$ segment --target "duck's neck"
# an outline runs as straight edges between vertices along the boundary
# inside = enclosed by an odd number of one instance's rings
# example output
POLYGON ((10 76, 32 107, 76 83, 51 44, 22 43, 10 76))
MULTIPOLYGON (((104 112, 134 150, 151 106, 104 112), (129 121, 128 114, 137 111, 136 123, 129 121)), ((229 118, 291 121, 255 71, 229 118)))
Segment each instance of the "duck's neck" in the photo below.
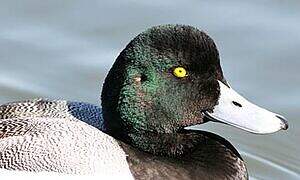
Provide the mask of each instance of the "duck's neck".
POLYGON ((129 133, 128 135, 130 140, 130 144, 135 147, 145 152, 147 152, 155 155, 173 157, 177 157, 181 156, 190 151, 200 143, 200 142, 205 141, 205 137, 200 134, 194 133, 183 133, 185 134, 177 133, 161 133, 141 132, 137 132, 133 133, 129 133))
POLYGON ((213 142, 215 148, 220 148, 221 146, 227 149, 236 157, 242 159, 240 155, 233 145, 225 139, 215 134, 209 132, 203 131, 187 130, 183 130, 179 133, 167 133, 137 132, 126 134, 126 139, 122 138, 121 137, 121 141, 127 143, 136 148, 149 153, 160 156, 177 157, 185 156, 187 154, 196 150, 206 149, 209 142, 213 142))
MULTIPOLYGON (((247 179, 247 171, 244 163, 238 152, 236 150, 230 143, 221 137, 212 133, 201 131, 186 131, 186 132, 174 134, 138 134, 133 138, 135 143, 129 145, 121 143, 124 150, 129 155, 128 160, 130 164, 130 169, 136 169, 131 172, 135 173, 139 170, 147 167, 151 167, 151 170, 156 172, 158 177, 164 177, 165 173, 176 171, 174 174, 180 174, 180 178, 186 176, 190 176, 201 179, 247 179)), ((140 174, 134 174, 136 178, 143 178, 143 176, 147 177, 147 174, 142 173, 140 174)))

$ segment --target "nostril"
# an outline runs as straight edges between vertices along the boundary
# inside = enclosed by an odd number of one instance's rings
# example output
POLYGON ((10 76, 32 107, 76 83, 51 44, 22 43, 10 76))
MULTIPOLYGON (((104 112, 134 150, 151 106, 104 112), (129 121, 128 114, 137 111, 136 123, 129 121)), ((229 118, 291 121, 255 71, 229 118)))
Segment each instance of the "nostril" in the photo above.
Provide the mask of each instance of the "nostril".
POLYGON ((239 103, 235 101, 232 101, 232 103, 236 106, 241 107, 243 106, 239 103))

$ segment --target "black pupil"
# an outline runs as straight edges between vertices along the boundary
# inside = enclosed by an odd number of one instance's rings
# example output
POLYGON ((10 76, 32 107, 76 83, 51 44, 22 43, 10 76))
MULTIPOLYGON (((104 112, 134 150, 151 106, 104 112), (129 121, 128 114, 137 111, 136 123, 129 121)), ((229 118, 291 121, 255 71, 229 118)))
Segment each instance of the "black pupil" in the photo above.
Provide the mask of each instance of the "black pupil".
POLYGON ((243 106, 239 103, 235 101, 232 101, 232 103, 236 106, 241 107, 243 106))

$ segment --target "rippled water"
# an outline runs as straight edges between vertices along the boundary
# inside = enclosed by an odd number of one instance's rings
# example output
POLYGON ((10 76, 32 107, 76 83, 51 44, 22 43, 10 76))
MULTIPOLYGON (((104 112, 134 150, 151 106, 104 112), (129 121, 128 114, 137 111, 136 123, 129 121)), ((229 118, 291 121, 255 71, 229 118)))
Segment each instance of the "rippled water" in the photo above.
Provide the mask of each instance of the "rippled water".
POLYGON ((83 1, 75 0, 71 1, 49 0, 40 1, 36 0, 19 1, 14 0, 0 2, 0 104, 11 101, 41 97, 85 101, 99 105, 101 86, 105 75, 118 54, 131 38, 148 27, 159 24, 170 23, 190 24, 206 31, 214 38, 220 50, 223 68, 227 79, 233 87, 253 102, 284 115, 289 119, 290 127, 289 131, 263 136, 254 135, 220 124, 210 124, 202 125, 203 129, 215 132, 223 136, 235 145, 244 157, 252 179, 300 179, 300 140, 299 120, 300 112, 300 61, 299 57, 300 37, 300 2, 296 0, 251 0, 246 1, 228 0, 221 2, 214 0, 203 2, 198 0, 186 1, 181 0, 149 1, 128 0, 118 1, 100 0, 83 1))

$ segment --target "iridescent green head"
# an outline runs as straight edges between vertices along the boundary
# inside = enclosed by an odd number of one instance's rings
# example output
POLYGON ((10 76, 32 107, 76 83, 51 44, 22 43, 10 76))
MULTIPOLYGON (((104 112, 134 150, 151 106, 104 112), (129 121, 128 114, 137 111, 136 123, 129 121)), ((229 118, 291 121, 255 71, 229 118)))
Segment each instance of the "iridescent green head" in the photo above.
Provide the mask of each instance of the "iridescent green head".
POLYGON ((120 54, 110 71, 104 83, 102 95, 102 104, 106 129, 108 133, 118 138, 130 140, 131 135, 137 132, 172 133, 176 133, 185 127, 205 122, 202 111, 212 110, 216 104, 219 96, 219 89, 218 80, 225 82, 220 65, 218 51, 212 39, 203 32, 190 26, 178 25, 164 25, 150 28, 133 39, 120 54))
POLYGON ((194 125, 203 123, 208 119, 221 122, 255 133, 263 134, 275 132, 281 129, 288 129, 288 124, 284 117, 266 110, 251 103, 237 93, 226 83, 221 69, 218 51, 213 41, 208 35, 201 31, 190 26, 180 25, 164 25, 151 28, 135 37, 120 54, 110 71, 104 83, 102 97, 102 104, 106 130, 109 134, 126 142, 139 145, 137 141, 141 142, 153 135, 160 137, 170 137, 181 132, 185 128, 194 125))

